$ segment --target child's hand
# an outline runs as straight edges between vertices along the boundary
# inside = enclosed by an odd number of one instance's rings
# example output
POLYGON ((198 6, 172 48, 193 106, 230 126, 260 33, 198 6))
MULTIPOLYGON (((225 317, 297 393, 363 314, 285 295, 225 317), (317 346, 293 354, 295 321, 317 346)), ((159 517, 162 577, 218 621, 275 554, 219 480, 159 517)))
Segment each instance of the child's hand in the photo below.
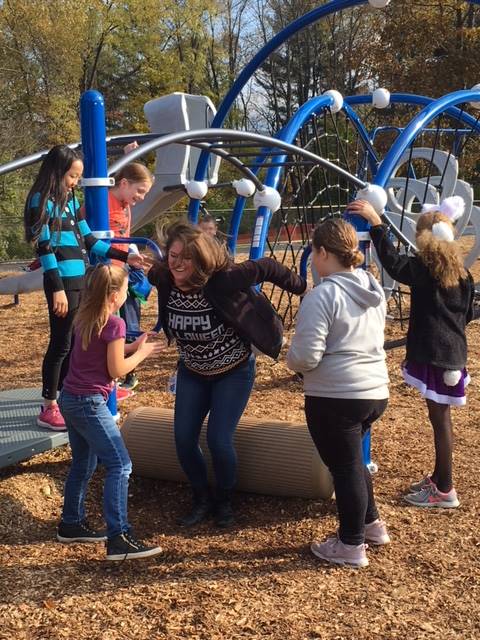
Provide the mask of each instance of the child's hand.
POLYGON ((126 155, 139 147, 139 145, 137 141, 134 141, 124 146, 123 150, 125 155, 126 155))
POLYGON ((136 350, 138 354, 142 356, 142 359, 156 355, 158 355, 164 348, 164 344, 158 341, 148 342, 149 336, 158 335, 153 333, 145 333, 138 337, 133 344, 138 343, 137 349, 136 350))
POLYGON ((59 317, 65 317, 68 312, 68 300, 64 290, 60 290, 62 291, 57 291, 53 293, 53 313, 59 317))
POLYGON ((150 331, 152 332, 146 332, 137 337, 134 341, 129 343, 125 345, 127 353, 127 347, 128 349, 128 353, 131 354, 135 353, 140 345, 145 341, 145 335, 148 338, 158 337, 158 332, 150 331))
POLYGON ((138 269, 142 269, 144 266, 146 262, 145 257, 141 254, 139 254, 132 252, 128 254, 127 263, 128 265, 138 269))
POLYGON ((381 218, 370 203, 365 200, 355 200, 349 204, 347 208, 347 212, 359 215, 366 219, 373 227, 382 223, 381 218))

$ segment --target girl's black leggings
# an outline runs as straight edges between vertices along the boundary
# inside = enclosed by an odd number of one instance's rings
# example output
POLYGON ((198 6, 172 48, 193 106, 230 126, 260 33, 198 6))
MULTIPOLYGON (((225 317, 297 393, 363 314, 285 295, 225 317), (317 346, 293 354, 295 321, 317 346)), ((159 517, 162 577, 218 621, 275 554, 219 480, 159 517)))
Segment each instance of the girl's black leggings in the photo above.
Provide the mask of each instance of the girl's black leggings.
POLYGON ((57 399, 57 391, 61 388, 68 369, 69 361, 69 356, 72 344, 73 320, 79 305, 81 291, 77 290, 65 291, 68 302, 68 314, 64 317, 60 317, 54 314, 53 309, 53 292, 49 291, 45 291, 48 306, 50 330, 50 338, 47 350, 43 360, 42 371, 42 397, 46 399, 53 400, 57 399))
POLYGON ((305 410, 307 423, 311 436, 322 459, 332 474, 339 518, 339 538, 344 544, 358 545, 364 542, 365 525, 379 518, 374 499, 371 475, 363 462, 362 437, 371 426, 385 411, 388 400, 344 399, 305 396, 305 410))

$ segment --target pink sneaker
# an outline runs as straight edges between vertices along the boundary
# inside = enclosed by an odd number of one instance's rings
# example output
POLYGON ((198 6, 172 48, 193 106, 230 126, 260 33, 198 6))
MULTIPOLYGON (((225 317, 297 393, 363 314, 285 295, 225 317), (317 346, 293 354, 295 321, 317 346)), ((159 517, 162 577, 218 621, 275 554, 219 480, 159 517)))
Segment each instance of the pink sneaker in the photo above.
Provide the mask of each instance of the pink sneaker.
POLYGON ((323 542, 315 541, 311 544, 311 551, 317 557, 331 563, 358 568, 368 566, 369 562, 366 554, 367 544, 353 545, 343 544, 338 537, 330 538, 323 542))
POLYGON ((379 519, 365 525, 365 541, 373 545, 382 545, 389 544, 391 541, 385 522, 379 519))
POLYGON ((116 392, 116 396, 117 402, 121 402, 126 399, 136 394, 133 390, 126 389, 118 386, 117 387, 116 392))
POLYGON ((42 407, 41 411, 37 419, 37 425, 43 428, 55 431, 65 431, 66 427, 64 419, 57 404, 53 404, 46 407, 42 407))
POLYGON ((434 483, 432 482, 420 491, 406 495, 404 498, 406 502, 418 507, 429 508, 457 508, 460 504, 457 495, 456 490, 453 488, 447 493, 440 492, 434 483))

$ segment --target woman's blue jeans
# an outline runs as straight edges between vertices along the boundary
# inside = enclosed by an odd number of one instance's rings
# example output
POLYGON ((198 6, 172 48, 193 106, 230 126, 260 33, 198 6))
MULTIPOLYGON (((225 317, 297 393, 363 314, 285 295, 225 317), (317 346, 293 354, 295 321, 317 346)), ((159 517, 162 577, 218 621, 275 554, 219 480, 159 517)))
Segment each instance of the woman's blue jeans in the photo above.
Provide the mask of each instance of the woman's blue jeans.
POLYGON ((239 420, 246 406, 252 389, 255 376, 255 359, 252 355, 246 363, 214 380, 192 373, 180 361, 177 378, 174 424, 175 440, 178 459, 191 484, 194 491, 204 491, 208 486, 206 462, 199 446, 199 437, 204 419, 209 414, 207 429, 207 443, 211 456, 218 490, 230 490, 235 486, 237 460, 233 442, 233 436, 239 420))
POLYGON ((74 395, 62 389, 59 399, 59 405, 67 427, 72 454, 72 463, 65 483, 62 521, 69 524, 81 523, 85 518, 85 499, 88 483, 100 459, 106 471, 103 500, 104 515, 107 526, 107 536, 110 538, 130 530, 127 518, 128 483, 132 468, 131 461, 118 427, 101 394, 87 395, 74 395))

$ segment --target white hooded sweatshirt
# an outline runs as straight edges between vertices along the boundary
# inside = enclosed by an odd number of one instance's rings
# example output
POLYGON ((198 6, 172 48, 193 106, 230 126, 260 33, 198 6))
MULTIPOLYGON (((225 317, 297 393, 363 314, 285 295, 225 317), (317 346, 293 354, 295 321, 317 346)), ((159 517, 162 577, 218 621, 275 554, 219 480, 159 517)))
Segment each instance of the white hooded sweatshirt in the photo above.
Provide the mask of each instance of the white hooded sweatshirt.
POLYGON ((357 399, 388 399, 388 375, 383 347, 386 306, 385 296, 381 287, 371 274, 362 269, 357 269, 351 272, 339 272, 326 277, 306 295, 299 309, 294 337, 287 355, 287 364, 292 370, 303 373, 305 395, 321 397, 357 399))

